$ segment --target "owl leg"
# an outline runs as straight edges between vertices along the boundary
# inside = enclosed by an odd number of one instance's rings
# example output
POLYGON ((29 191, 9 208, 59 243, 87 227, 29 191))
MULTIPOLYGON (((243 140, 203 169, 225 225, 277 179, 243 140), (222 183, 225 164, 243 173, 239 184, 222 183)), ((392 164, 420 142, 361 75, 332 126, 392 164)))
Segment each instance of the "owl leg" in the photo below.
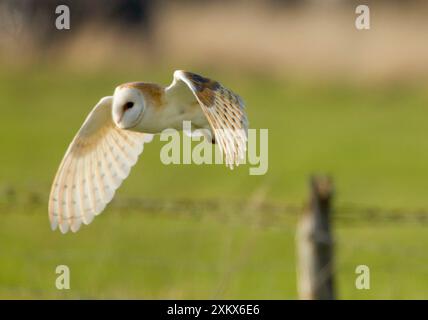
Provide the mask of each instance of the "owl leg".
POLYGON ((202 129, 203 134, 206 139, 206 140, 211 142, 211 144, 216 144, 215 136, 212 132, 211 129, 207 128, 203 128, 205 129, 202 129))

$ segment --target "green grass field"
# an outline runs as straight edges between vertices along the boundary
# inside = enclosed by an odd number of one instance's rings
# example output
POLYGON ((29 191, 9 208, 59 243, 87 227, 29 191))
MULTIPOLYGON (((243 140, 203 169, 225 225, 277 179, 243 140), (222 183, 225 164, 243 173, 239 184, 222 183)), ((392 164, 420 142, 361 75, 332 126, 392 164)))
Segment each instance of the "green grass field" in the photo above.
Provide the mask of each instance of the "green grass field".
MULTIPOLYGON (((295 223, 292 218, 274 227, 255 227, 242 212, 235 221, 221 222, 202 212, 199 218, 131 211, 126 212, 110 207, 89 226, 74 234, 62 235, 49 229, 46 206, 50 184, 67 146, 89 111, 101 97, 112 93, 116 85, 126 81, 145 80, 168 84, 171 80, 171 70, 159 73, 143 70, 85 73, 40 68, 28 70, 1 70, 0 75, 2 123, 0 127, 1 155, 0 184, 0 298, 297 298, 294 244, 295 223), (66 263, 71 269, 71 291, 55 290, 55 266, 66 263), (24 205, 34 192, 42 196, 39 204, 24 205), (10 202, 10 189, 17 199, 10 202)), ((428 208, 428 145, 426 119, 428 115, 428 92, 425 85, 361 85, 342 83, 322 83, 271 79, 264 76, 247 74, 241 77, 213 72, 208 74, 238 92, 246 100, 251 128, 269 128, 269 172, 263 176, 249 176, 247 165, 231 171, 222 166, 165 166, 159 161, 160 139, 147 146, 131 175, 117 193, 116 198, 135 197, 155 199, 215 199, 221 201, 249 200, 262 189, 267 201, 298 205, 306 198, 307 176, 314 172, 329 172, 335 179, 338 203, 354 203, 365 206, 408 209, 428 208)), ((363 222, 355 225, 338 224, 335 230, 337 245, 337 284, 339 298, 428 298, 428 227, 414 223, 368 224, 363 222), (371 268, 371 289, 363 292, 355 289, 355 266, 365 264, 371 268)))

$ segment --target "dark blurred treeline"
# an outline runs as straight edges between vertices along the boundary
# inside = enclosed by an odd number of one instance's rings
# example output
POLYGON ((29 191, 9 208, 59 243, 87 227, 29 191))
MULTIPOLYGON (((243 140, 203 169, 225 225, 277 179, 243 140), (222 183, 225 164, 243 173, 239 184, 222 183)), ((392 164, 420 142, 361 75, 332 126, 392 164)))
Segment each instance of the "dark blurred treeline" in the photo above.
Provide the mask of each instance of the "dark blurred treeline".
MULTIPOLYGON (((127 29, 135 28, 141 31, 150 33, 152 13, 155 6, 155 1, 143 0, 92 0, 88 1, 82 0, 0 0, 0 9, 11 15, 17 16, 22 23, 24 29, 31 32, 42 45, 59 39, 59 33, 55 26, 55 20, 58 16, 55 12, 56 7, 60 5, 67 5, 70 9, 70 30, 77 31, 89 24, 96 24, 100 26, 113 27, 127 29)), ((64 39, 63 31, 60 38, 64 39)))
MULTIPOLYGON (((2 49, 8 48, 10 44, 27 43, 26 39, 31 39, 33 48, 48 49, 62 43, 68 43, 68 40, 76 35, 87 26, 95 26, 97 33, 100 37, 110 34, 115 34, 122 38, 126 36, 136 36, 148 45, 145 52, 155 51, 156 33, 159 27, 169 23, 168 18, 161 20, 158 15, 171 5, 174 13, 178 8, 185 12, 189 8, 200 9, 194 14, 209 13, 211 4, 215 4, 219 7, 226 7, 232 4, 239 8, 243 8, 258 5, 280 12, 293 11, 309 11, 313 12, 318 10, 305 10, 306 8, 321 7, 325 9, 347 7, 345 12, 353 12, 356 6, 362 4, 394 8, 399 8, 399 11, 409 9, 413 12, 420 12, 419 5, 427 7, 427 0, 368 0, 362 1, 358 0, 263 0, 134 0, 0 0, 0 40, 7 38, 4 34, 13 34, 12 41, 0 43, 2 49), (70 10, 70 31, 56 30, 55 21, 58 16, 54 10, 60 5, 67 5, 70 10), (26 38, 21 36, 26 34, 26 38), (113 30, 118 32, 109 32, 113 30)), ((181 25, 175 25, 171 28, 181 28, 181 25)), ((172 40, 167 37, 165 41, 172 40)))
MULTIPOLYGON (((0 0, 0 10, 4 10, 13 11, 22 15, 22 19, 28 28, 37 28, 40 34, 44 35, 44 37, 49 38, 55 33, 55 9, 58 5, 65 4, 70 8, 71 14, 71 24, 75 30, 82 27, 88 23, 93 23, 102 22, 109 26, 115 26, 130 29, 136 27, 150 33, 150 31, 155 10, 171 1, 165 0, 51 0, 0 0)), ((293 7, 298 8, 313 5, 344 6, 364 4, 384 4, 390 6, 411 6, 426 2, 422 0, 365 0, 363 4, 358 0, 335 0, 331 1, 319 0, 251 0, 244 1, 240 0, 233 1, 221 0, 179 0, 174 3, 179 3, 197 5, 202 5, 212 3, 226 3, 235 2, 239 3, 243 6, 250 3, 262 3, 269 6, 293 7)))

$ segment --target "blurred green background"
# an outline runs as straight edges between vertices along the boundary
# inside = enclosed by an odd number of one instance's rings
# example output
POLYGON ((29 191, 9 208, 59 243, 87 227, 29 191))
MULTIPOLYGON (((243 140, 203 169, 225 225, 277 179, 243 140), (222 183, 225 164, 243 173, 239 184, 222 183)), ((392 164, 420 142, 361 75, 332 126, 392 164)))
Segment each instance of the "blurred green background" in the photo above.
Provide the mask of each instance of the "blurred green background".
POLYGON ((352 1, 327 5, 295 1, 180 2, 130 1, 130 12, 141 12, 134 21, 116 7, 96 14, 79 1, 68 2, 72 15, 71 31, 52 30, 56 1, 43 1, 34 19, 28 19, 28 2, 16 6, 12 1, 1 1, 0 88, 2 123, 0 127, 1 155, 0 185, 0 298, 173 298, 296 299, 295 227, 301 208, 308 196, 307 179, 311 173, 329 173, 335 180, 336 281, 338 298, 349 299, 428 299, 428 181, 428 142, 425 137, 428 108, 428 45, 424 39, 428 27, 422 14, 428 7, 416 1, 405 7, 370 1, 373 28, 367 31, 357 31, 354 26, 355 7, 352 1), (242 96, 246 103, 251 129, 269 128, 269 170, 265 176, 249 176, 247 164, 232 171, 220 165, 163 165, 158 156, 163 143, 157 138, 146 147, 132 173, 117 193, 113 202, 90 226, 84 226, 78 233, 65 235, 50 230, 47 214, 47 201, 52 180, 66 148, 88 113, 100 98, 111 94, 118 84, 138 80, 169 85, 174 69, 185 69, 216 79, 242 96), (55 288, 55 267, 62 263, 71 268, 71 290, 60 291, 55 288), (371 290, 355 289, 355 267, 361 264, 369 265, 371 272, 371 290), (408 23, 395 25, 397 14, 408 23))

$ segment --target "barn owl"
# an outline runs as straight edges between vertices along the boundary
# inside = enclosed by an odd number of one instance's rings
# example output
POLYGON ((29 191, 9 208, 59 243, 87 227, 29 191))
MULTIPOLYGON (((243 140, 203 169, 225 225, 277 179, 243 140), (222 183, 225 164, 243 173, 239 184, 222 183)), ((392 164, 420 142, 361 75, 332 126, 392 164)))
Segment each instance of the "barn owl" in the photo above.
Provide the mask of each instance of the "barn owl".
POLYGON ((48 211, 52 229, 59 228, 63 234, 70 230, 76 232, 82 224, 89 224, 96 215, 100 214, 113 197, 116 190, 129 174, 145 144, 151 141, 154 135, 168 128, 181 129, 183 121, 191 121, 193 130, 203 129, 210 142, 217 144, 224 156, 226 165, 232 168, 245 158, 248 123, 244 104, 240 97, 217 82, 193 73, 178 70, 174 72, 172 84, 166 87, 155 84, 136 82, 121 84, 115 90, 113 96, 102 97, 87 117, 66 151, 53 182, 50 195, 48 211))

